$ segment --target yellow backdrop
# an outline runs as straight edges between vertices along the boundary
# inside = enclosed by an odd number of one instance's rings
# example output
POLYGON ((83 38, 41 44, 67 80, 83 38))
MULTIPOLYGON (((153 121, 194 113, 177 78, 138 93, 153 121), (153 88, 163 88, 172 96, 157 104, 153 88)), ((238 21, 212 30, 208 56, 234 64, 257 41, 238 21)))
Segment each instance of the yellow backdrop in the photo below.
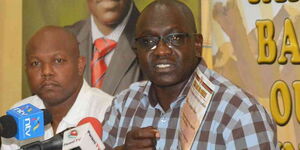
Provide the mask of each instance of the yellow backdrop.
POLYGON ((1 0, 0 3, 0 115, 2 116, 8 107, 9 107, 18 100, 22 99, 21 98, 22 86, 22 78, 21 80, 22 74, 22 59, 21 55, 22 43, 22 1, 18 0, 1 0))

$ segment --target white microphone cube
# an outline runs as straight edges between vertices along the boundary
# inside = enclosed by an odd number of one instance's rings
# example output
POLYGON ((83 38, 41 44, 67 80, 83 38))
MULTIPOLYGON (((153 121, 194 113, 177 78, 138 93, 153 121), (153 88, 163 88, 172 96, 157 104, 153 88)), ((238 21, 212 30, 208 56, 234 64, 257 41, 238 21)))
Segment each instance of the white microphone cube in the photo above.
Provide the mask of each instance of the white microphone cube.
POLYGON ((68 150, 76 148, 80 148, 83 150, 104 150, 105 147, 100 138, 97 134, 93 127, 90 123, 86 123, 84 124, 79 126, 75 128, 68 130, 64 132, 63 141, 63 150, 68 150))

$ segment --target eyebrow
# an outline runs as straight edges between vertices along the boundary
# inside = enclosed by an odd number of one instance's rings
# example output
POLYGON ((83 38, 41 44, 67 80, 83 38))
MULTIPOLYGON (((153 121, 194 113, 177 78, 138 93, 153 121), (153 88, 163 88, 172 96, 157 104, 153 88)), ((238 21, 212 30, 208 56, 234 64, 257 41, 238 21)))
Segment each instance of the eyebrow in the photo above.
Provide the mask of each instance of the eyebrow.
MULTIPOLYGON (((167 29, 165 29, 163 34, 166 35, 164 34, 168 34, 176 32, 188 32, 186 31, 181 30, 185 28, 178 29, 180 28, 180 26, 176 24, 177 25, 168 26, 167 29)), ((159 33, 154 30, 147 29, 143 31, 139 34, 139 36, 136 34, 135 38, 136 37, 139 37, 143 36, 148 35, 153 35, 153 33, 159 33)))

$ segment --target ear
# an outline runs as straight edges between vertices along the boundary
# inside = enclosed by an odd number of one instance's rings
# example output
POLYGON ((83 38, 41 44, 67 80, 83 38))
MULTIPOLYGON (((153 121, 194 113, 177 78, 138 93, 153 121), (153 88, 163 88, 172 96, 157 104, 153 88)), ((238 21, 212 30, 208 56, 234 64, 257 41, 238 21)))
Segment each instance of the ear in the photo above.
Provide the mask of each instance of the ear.
POLYGON ((134 46, 131 47, 132 49, 136 56, 137 54, 137 48, 134 46))
POLYGON ((195 37, 195 52, 197 57, 201 58, 202 54, 202 49, 203 39, 202 34, 196 34, 195 37))
POLYGON ((83 56, 79 56, 78 59, 78 72, 80 76, 83 76, 84 71, 86 63, 86 58, 83 56))
POLYGON ((28 71, 28 64, 27 59, 24 65, 24 70, 26 74, 28 71))
POLYGON ((135 42, 135 40, 131 40, 130 43, 131 48, 135 54, 136 56, 137 54, 137 50, 135 42))

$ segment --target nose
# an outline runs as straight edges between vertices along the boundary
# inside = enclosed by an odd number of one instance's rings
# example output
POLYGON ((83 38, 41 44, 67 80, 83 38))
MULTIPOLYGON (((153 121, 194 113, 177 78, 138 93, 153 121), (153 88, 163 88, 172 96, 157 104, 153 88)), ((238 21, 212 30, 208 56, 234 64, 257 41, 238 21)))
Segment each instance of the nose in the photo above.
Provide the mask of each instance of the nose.
POLYGON ((51 64, 43 64, 41 70, 41 74, 43 78, 48 78, 53 76, 54 74, 53 68, 51 64))
POLYGON ((171 55, 173 51, 164 40, 161 39, 158 43, 154 51, 154 55, 161 56, 166 56, 171 55))

